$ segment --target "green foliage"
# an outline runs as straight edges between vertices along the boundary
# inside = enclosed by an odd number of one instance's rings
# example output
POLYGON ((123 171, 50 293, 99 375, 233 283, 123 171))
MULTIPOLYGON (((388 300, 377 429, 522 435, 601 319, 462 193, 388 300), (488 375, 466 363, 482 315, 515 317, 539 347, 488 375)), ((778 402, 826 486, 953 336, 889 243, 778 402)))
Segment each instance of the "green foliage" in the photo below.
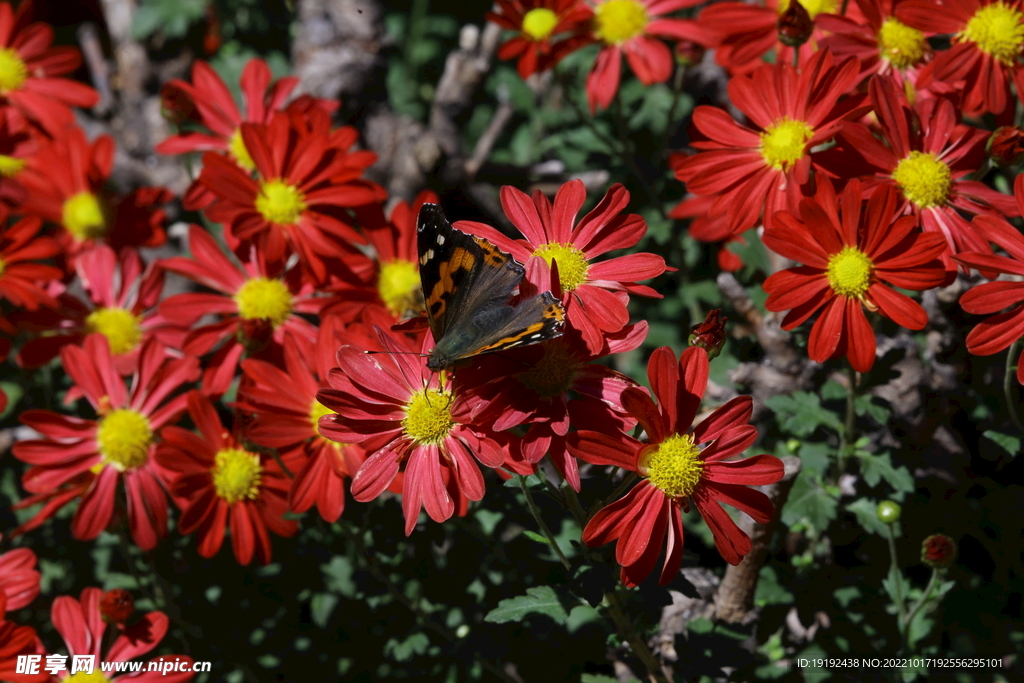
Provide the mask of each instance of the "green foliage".
POLYGON ((563 624, 568 617, 568 613, 554 590, 549 586, 539 586, 527 590, 526 594, 501 601, 497 607, 486 615, 485 620, 492 623, 506 623, 512 621, 520 621, 527 615, 537 613, 551 617, 556 623, 563 624))
POLYGON ((169 38, 180 38, 186 34, 193 23, 204 17, 211 0, 142 0, 135 12, 132 23, 132 36, 137 39, 144 39, 159 31, 169 38))
POLYGON ((798 391, 790 395, 781 394, 772 397, 765 401, 766 405, 775 412, 781 428, 785 431, 801 438, 810 436, 819 427, 823 426, 838 432, 843 428, 841 420, 831 411, 826 409, 822 406, 820 396, 808 392, 798 391))

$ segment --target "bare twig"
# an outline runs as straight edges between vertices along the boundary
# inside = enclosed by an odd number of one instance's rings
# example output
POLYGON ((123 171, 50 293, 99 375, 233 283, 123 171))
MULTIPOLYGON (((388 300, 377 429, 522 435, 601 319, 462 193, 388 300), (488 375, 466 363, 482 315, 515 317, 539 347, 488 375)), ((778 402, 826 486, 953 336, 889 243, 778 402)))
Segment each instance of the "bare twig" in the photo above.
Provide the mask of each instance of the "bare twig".
POLYGON ((101 117, 107 115, 113 105, 113 95, 110 85, 110 69, 104 56, 98 30, 94 23, 89 22, 81 25, 77 33, 79 44, 93 84, 100 95, 99 101, 93 109, 94 113, 101 117))
POLYGON ((499 103, 486 129, 478 139, 472 155, 465 165, 465 174, 469 180, 473 180, 479 170, 490 154, 497 140, 511 119, 514 112, 514 107, 508 100, 508 94, 499 92, 499 103))
POLYGON ((775 507, 776 513, 767 525, 756 524, 751 518, 744 516, 739 525, 751 538, 753 548, 738 565, 728 567, 716 594, 716 618, 729 623, 745 623, 757 617, 752 607, 759 574, 768 552, 768 547, 781 510, 785 503, 801 466, 799 458, 792 456, 782 458, 786 473, 781 481, 762 488, 775 507))

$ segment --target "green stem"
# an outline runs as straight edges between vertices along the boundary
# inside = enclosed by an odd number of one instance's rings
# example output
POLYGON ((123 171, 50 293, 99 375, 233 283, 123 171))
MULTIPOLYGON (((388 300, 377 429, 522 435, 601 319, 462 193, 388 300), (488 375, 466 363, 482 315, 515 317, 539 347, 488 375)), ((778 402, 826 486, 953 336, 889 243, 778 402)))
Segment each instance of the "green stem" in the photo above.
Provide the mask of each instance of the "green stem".
POLYGON ((605 599, 610 613, 620 631, 622 636, 630 645, 635 655, 641 660, 648 671, 649 676, 660 683, 670 683, 665 675, 660 664, 637 630, 631 619, 627 615, 620 599, 616 592, 610 591, 605 594, 605 599))
POLYGON ((636 163, 632 152, 633 145, 629 135, 628 122, 626 121, 621 101, 621 88, 612 101, 612 109, 616 122, 616 127, 621 145, 620 159, 635 177, 640 191, 646 200, 652 200, 647 185, 644 175, 636 163))
POLYGON ((555 538, 550 529, 541 517, 540 511, 533 498, 527 483, 527 478, 521 475, 517 475, 520 486, 524 493, 530 510, 539 527, 553 549, 559 559, 567 571, 571 570, 572 566, 562 552, 555 538))
MULTIPOLYGON (((392 597, 403 605, 416 616, 423 627, 433 631, 451 643, 457 648, 463 644, 462 640, 453 632, 442 624, 435 622, 425 610, 420 606, 419 601, 415 601, 404 594, 381 567, 376 557, 367 548, 360 532, 352 530, 347 522, 339 520, 338 525, 372 574, 376 578, 385 585, 392 597)), ((486 659, 479 653, 474 651, 474 657, 485 669, 497 678, 505 683, 518 683, 503 670, 486 659)))
POLYGON ((793 47, 793 67, 798 70, 800 66, 800 46, 793 47))
POLYGON ((930 601, 930 597, 933 589, 938 580, 941 570, 937 568, 933 568, 930 579, 921 597, 915 604, 907 616, 906 622, 903 627, 901 635, 902 641, 909 644, 909 634, 910 626, 913 621, 922 608, 930 601))
POLYGON ((632 483, 638 478, 636 473, 630 472, 623 480, 613 493, 603 500, 593 506, 588 516, 588 520, 598 511, 621 497, 632 483))
POLYGON ((586 512, 583 508, 576 491, 567 482, 565 485, 565 499, 571 512, 576 520, 582 530, 589 520, 586 512))
POLYGON ((904 632, 906 621, 906 612, 905 595, 903 583, 903 575, 899 568, 897 553, 893 528, 893 524, 885 524, 890 555, 890 573, 895 581, 896 603, 899 630, 901 638, 901 651, 905 649, 906 643, 904 636, 904 632))
POLYGON ((1015 362, 1020 356, 1022 345, 1024 345, 1024 339, 1018 339, 1011 346, 1008 352, 1003 385, 1004 395, 1006 399, 1008 412, 1013 423, 1019 432, 1024 432, 1024 426, 1017 411, 1016 405, 1018 401, 1014 385, 1016 378, 1016 366, 1015 362))
POLYGON ((847 451, 856 440, 855 425, 856 414, 855 405, 859 375, 851 366, 847 365, 846 369, 848 381, 848 388, 843 431, 840 436, 840 447, 838 453, 837 467, 838 471, 837 478, 845 472, 847 451))

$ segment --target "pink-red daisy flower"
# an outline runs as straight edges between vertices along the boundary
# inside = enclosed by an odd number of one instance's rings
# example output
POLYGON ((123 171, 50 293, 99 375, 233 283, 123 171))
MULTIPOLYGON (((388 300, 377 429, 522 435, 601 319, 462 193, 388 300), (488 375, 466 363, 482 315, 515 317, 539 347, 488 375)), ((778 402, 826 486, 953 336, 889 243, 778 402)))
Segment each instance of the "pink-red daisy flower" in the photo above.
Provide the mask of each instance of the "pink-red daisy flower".
POLYGON ((586 525, 582 539, 591 548, 617 540, 615 558, 622 568, 620 578, 625 585, 637 585, 651 573, 664 547, 666 551, 658 583, 667 585, 680 570, 683 547, 682 511, 688 510, 691 499, 711 530, 717 548, 725 560, 734 566, 751 550, 751 541, 722 507, 723 503, 741 510, 763 525, 773 516, 773 506, 765 494, 747 487, 773 483, 783 478, 783 462, 770 455, 759 455, 740 460, 729 460, 754 444, 758 431, 748 423, 752 412, 752 398, 740 395, 719 408, 691 429, 708 382, 709 363, 705 349, 689 346, 677 361, 668 346, 653 352, 648 364, 648 377, 657 402, 637 387, 622 393, 625 407, 645 429, 648 441, 642 442, 622 432, 581 430, 570 441, 570 449, 577 458, 598 465, 615 465, 644 477, 626 495, 598 512, 586 525))

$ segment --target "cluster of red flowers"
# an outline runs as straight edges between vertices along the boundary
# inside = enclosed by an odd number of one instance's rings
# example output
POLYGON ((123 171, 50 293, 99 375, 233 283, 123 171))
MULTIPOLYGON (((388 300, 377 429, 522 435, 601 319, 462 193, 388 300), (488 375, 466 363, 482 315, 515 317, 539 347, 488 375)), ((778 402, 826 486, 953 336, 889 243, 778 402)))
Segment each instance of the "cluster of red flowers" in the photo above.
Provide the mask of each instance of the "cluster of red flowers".
MULTIPOLYGON (((19 420, 40 435, 14 444, 13 455, 28 465, 20 509, 42 505, 16 532, 32 530, 66 505, 75 504, 72 533, 87 541, 114 525, 125 524, 138 547, 152 550, 168 532, 170 503, 180 509, 176 529, 196 536, 198 553, 209 558, 221 549, 227 531, 239 563, 271 561, 271 533, 288 537, 299 530, 295 515, 314 508, 328 522, 342 515, 349 479, 354 499, 367 502, 388 490, 401 494, 408 534, 415 529, 421 509, 440 522, 485 496, 484 467, 504 477, 535 472, 545 456, 576 491, 585 483, 578 462, 618 465, 643 477, 643 483, 593 521, 584 538, 593 543, 629 537, 619 553, 625 583, 636 583, 650 573, 667 540, 663 583, 677 574, 682 550, 681 510, 693 497, 728 562, 737 563, 751 542, 718 504, 725 502, 766 521, 773 511, 765 495, 743 488, 781 478, 781 464, 769 456, 729 461, 753 444, 749 398, 735 400, 691 429, 707 380, 708 352, 693 347, 676 364, 671 350, 659 349, 649 370, 659 407, 635 381, 595 360, 640 347, 649 326, 629 323, 629 295, 661 296, 643 283, 669 270, 662 257, 645 252, 605 258, 606 253, 635 246, 647 231, 643 218, 625 212, 630 194, 615 184, 586 216, 578 216, 587 198, 582 181, 567 182, 553 199, 502 187, 501 206, 523 237, 515 241, 483 223, 457 222, 456 228, 483 238, 527 266, 520 292, 550 290, 561 299, 567 323, 561 338, 500 355, 481 356, 441 374, 429 370, 421 353, 433 347, 429 332, 398 323, 423 309, 415 226, 420 206, 439 199, 426 191, 411 205, 400 201, 385 213, 386 192, 362 176, 376 156, 354 149, 356 131, 330 123, 336 103, 290 95, 298 79, 273 80, 264 61, 251 60, 241 77, 244 112, 209 65, 196 61, 190 82, 173 80, 162 88, 165 110, 179 131, 156 147, 163 154, 200 153, 202 170, 181 199, 184 206, 223 226, 222 241, 197 224, 187 230, 188 255, 147 261, 143 250, 166 242, 164 205, 173 198, 164 188, 111 189, 114 143, 107 135, 90 142, 65 111, 68 103, 89 106, 96 98, 89 88, 43 85, 41 66, 6 92, 8 147, 20 156, 4 157, 3 230, 0 234, 0 293, 12 308, 3 321, 17 364, 34 369, 59 358, 72 385, 64 402, 88 401, 92 419, 48 410, 25 410, 19 420), (193 282, 192 290, 165 297, 162 289, 168 271, 193 282), (628 434, 640 423, 649 431, 643 445, 628 434), (58 91, 78 100, 40 99, 58 91)), ((535 8, 526 22, 538 33, 562 33, 595 16, 606 45, 594 82, 616 75, 621 51, 648 83, 668 77, 672 55, 649 35, 680 38, 696 25, 659 16, 693 3, 612 1, 592 12, 573 2, 535 8), (623 29, 642 19, 642 30, 623 29)), ((520 43, 504 51, 524 50, 523 72, 547 65, 566 45, 520 43)), ((7 60, 16 59, 20 31, 41 31, 19 18, 11 30, 7 60)), ((607 105, 615 85, 595 90, 595 103, 607 105)), ((77 64, 77 53, 62 50, 65 71, 77 64)))
POLYGON ((130 680, 137 683, 186 683, 194 678, 192 670, 193 660, 187 655, 163 655, 143 664, 142 671, 121 676, 110 674, 101 666, 127 662, 146 655, 160 644, 169 629, 169 618, 162 612, 136 613, 132 594, 120 588, 105 592, 97 588, 85 588, 78 599, 70 596, 58 596, 52 601, 51 623, 63 641, 64 655, 60 650, 50 651, 32 627, 18 625, 5 619, 5 613, 27 607, 40 593, 40 572, 36 569, 37 559, 31 549, 21 548, 0 554, 0 679, 14 683, 57 683, 64 680, 130 680), (175 662, 165 673, 162 665, 149 668, 154 662, 175 662), (25 666, 25 657, 35 660, 33 666, 25 666), (75 657, 88 659, 76 664, 75 657))
MULTIPOLYGON (((921 330, 929 320, 921 306, 888 285, 919 292, 954 281, 958 265, 989 277, 1024 274, 1020 253, 1024 238, 1005 220, 1022 215, 1022 185, 1017 183, 1017 201, 977 180, 994 163, 1005 166, 1020 162, 1022 131, 1005 125, 994 133, 962 122, 960 118, 993 115, 998 123, 1013 124, 1016 97, 1024 101, 1024 5, 1018 0, 784 0, 707 3, 692 20, 663 18, 665 12, 706 3, 626 0, 507 2, 492 20, 521 33, 504 50, 503 56, 519 55, 522 75, 551 66, 568 52, 592 41, 603 45, 587 86, 592 105, 608 106, 619 82, 620 49, 643 83, 668 79, 667 49, 655 36, 714 48, 714 60, 732 75, 727 87, 731 103, 745 118, 738 122, 723 108, 699 105, 693 113, 693 152, 671 155, 670 166, 692 194, 670 213, 677 218, 693 218, 691 236, 723 245, 762 225, 764 245, 803 265, 773 274, 764 284, 769 311, 788 311, 782 326, 790 330, 821 311, 810 333, 808 355, 817 362, 844 355, 858 372, 871 369, 875 355, 875 335, 863 310, 877 312, 909 330, 921 330), (941 51, 931 38, 946 38, 951 47, 941 51), (999 245, 1009 256, 995 256, 991 244, 999 245)), ((966 293, 961 304, 970 313, 990 314, 1015 307, 978 326, 967 339, 971 353, 989 354, 1005 349, 1024 334, 1024 288, 1009 282, 993 282, 966 293)), ((722 248, 719 265, 733 271, 742 265, 735 255, 722 248)))
MULTIPOLYGON (((0 297, 6 300, 0 354, 32 369, 59 357, 71 383, 64 402, 88 401, 94 419, 29 409, 19 419, 41 436, 14 444, 13 454, 27 465, 21 508, 43 505, 18 531, 26 532, 75 502, 72 532, 85 541, 123 522, 140 548, 151 549, 167 534, 170 502, 181 511, 177 525, 207 558, 220 551, 227 530, 238 562, 271 561, 271 533, 288 537, 299 530, 293 514, 312 509, 333 523, 342 513, 349 479, 354 500, 368 501, 390 491, 401 495, 407 534, 415 529, 422 508, 436 522, 463 513, 484 495, 487 468, 501 477, 534 473, 544 458, 578 492, 587 479, 579 464, 614 466, 641 477, 637 486, 589 520, 582 538, 595 547, 614 540, 623 583, 634 585, 649 575, 664 552, 660 581, 667 584, 679 570, 683 545, 682 512, 692 499, 727 562, 739 563, 751 542, 721 506, 726 503, 765 523, 774 512, 767 496, 748 487, 779 481, 783 464, 771 455, 735 459, 756 442, 750 397, 737 397, 698 421, 712 347, 722 342, 721 325, 709 321, 678 359, 668 347, 655 350, 647 367, 651 391, 596 360, 640 347, 649 326, 629 323, 629 296, 661 296, 643 283, 671 269, 652 253, 604 254, 636 246, 647 230, 643 218, 626 212, 630 192, 616 184, 581 218, 587 194, 581 181, 565 183, 553 198, 502 187, 500 201, 520 240, 473 221, 454 227, 488 241, 526 266, 521 292, 552 291, 565 310, 565 334, 542 344, 468 359, 450 373, 427 369, 431 333, 400 322, 423 309, 415 219, 429 192, 384 210, 385 190, 363 177, 374 153, 354 149, 356 131, 330 122, 337 104, 306 96, 290 99, 296 78, 273 79, 264 61, 251 60, 241 77, 244 113, 211 67, 196 61, 190 82, 173 80, 163 88, 164 108, 180 130, 157 147, 164 154, 201 153, 202 170, 181 203, 223 227, 222 241, 197 224, 188 229, 188 256, 150 260, 139 249, 165 243, 167 189, 148 187, 118 192, 109 186, 115 144, 107 135, 89 142, 68 109, 96 102, 92 89, 54 77, 78 66, 77 51, 50 47, 51 30, 28 21, 32 5, 0 5, 0 141, 11 155, 0 155, 0 297), (194 291, 163 297, 167 271, 192 281, 194 291)), ((788 312, 782 326, 790 330, 817 314, 807 351, 816 362, 844 355, 858 372, 872 368, 876 339, 865 308, 912 330, 927 325, 925 309, 900 290, 923 291, 953 280, 959 268, 1024 276, 1024 237, 1007 221, 1024 210, 1024 182, 1016 183, 1016 200, 974 180, 986 162, 987 132, 960 122, 959 113, 1004 115, 1023 62, 1024 14, 1018 2, 979 0, 941 2, 859 0, 842 16, 836 2, 713 3, 692 20, 667 15, 702 3, 691 0, 501 0, 492 20, 519 33, 501 49, 526 77, 590 42, 602 47, 586 86, 592 108, 607 107, 617 94, 623 55, 643 84, 667 80, 673 55, 663 39, 714 47, 717 61, 733 74, 727 90, 743 121, 714 106, 695 110, 693 153, 673 155, 670 166, 693 194, 673 214, 696 217, 693 233, 724 243, 761 224, 765 246, 801 264, 766 279, 767 309, 788 312), (936 54, 927 38, 949 34, 953 48, 936 54)), ((974 354, 996 353, 1024 335, 1024 285, 997 280, 964 295, 966 311, 1001 314, 978 326, 967 341, 974 354)), ((996 150, 1018 146, 1004 130, 996 150)))

